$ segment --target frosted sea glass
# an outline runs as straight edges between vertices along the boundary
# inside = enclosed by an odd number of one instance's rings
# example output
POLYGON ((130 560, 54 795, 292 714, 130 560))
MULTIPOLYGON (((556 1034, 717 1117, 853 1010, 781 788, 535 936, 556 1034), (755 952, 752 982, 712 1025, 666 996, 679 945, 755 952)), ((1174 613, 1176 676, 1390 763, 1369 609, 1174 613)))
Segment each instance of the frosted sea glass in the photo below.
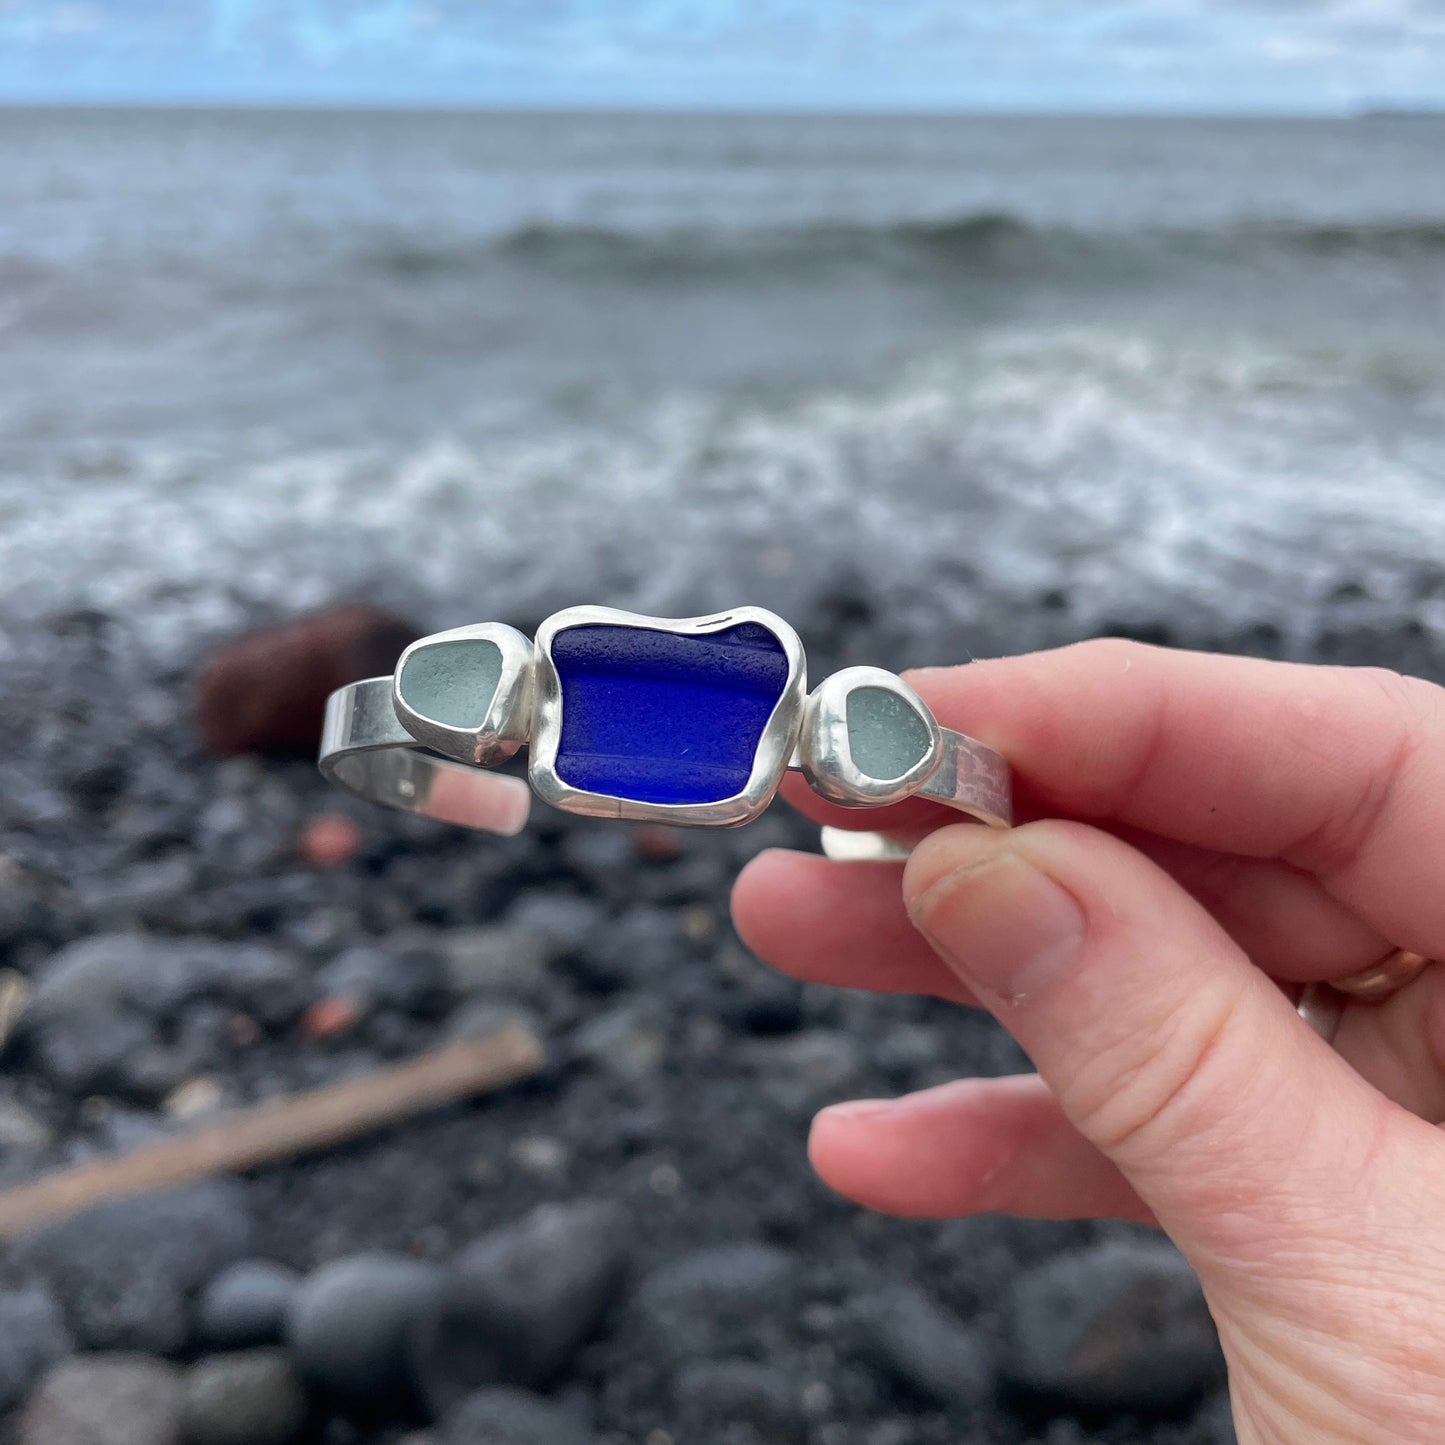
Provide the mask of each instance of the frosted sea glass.
POLYGON ((471 730, 482 728, 502 675, 503 658, 497 644, 484 638, 432 644, 413 653, 403 667, 398 688, 403 701, 424 718, 448 726, 471 730))
POLYGON ((930 733, 925 721, 905 699, 883 687, 861 687, 849 692, 846 703, 846 726, 853 763, 861 772, 878 781, 889 781, 903 776, 926 756, 931 742, 930 733))

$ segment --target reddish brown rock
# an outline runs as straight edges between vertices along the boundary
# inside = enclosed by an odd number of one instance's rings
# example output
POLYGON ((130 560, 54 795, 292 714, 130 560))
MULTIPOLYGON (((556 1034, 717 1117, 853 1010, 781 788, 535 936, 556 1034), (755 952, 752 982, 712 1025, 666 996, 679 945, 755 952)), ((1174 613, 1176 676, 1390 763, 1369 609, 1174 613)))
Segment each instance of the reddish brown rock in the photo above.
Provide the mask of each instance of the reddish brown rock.
POLYGON ((362 845, 362 832, 356 821, 343 814, 322 814, 309 819, 304 825, 298 838, 297 851, 299 860, 315 869, 325 871, 343 866, 355 857, 362 845))
POLYGON ((332 1038, 348 1032, 360 1022, 365 1009, 360 1001, 346 996, 334 995, 320 998, 308 1008, 302 1018, 302 1031, 306 1036, 316 1039, 332 1038))
POLYGON ((261 630, 237 638, 214 655, 199 676, 196 699, 196 720, 202 743, 215 754, 305 755, 315 752, 319 742, 326 698, 336 688, 360 678, 390 673, 403 648, 419 634, 413 624, 373 606, 352 605, 305 617, 287 625, 261 630))
POLYGON ((643 860, 661 862, 675 861, 683 855, 683 845, 681 831, 677 828, 665 825, 644 824, 637 827, 633 835, 633 845, 636 855, 643 860))

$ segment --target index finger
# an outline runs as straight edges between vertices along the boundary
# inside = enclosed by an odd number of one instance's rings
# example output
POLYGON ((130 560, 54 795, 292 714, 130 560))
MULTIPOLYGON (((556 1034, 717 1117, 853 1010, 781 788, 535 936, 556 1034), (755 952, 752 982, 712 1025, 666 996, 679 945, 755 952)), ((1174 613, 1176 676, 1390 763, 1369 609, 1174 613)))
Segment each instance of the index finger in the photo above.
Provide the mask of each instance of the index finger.
POLYGON ((1251 857, 1277 858, 1306 870, 1396 944, 1432 955, 1445 949, 1445 891, 1439 887, 1445 816, 1445 692, 1431 683, 1378 669, 1312 666, 1167 649, 1104 638, 1042 653, 913 672, 907 678, 945 725, 976 736, 1008 757, 1031 812, 1120 823, 1190 844, 1251 857))

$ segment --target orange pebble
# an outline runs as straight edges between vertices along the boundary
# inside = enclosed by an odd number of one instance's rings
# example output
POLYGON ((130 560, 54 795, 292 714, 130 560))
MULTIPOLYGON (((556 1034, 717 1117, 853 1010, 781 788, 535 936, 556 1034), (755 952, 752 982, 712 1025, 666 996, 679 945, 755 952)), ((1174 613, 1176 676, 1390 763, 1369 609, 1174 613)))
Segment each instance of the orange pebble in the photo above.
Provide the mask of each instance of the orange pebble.
POLYGON ((335 995, 319 999, 308 1008, 302 1018, 302 1030, 309 1037, 319 1039, 335 1037, 350 1031, 361 1019, 363 1011, 359 1001, 345 996, 335 995))
POLYGON ((362 843, 361 829, 354 820, 343 814, 322 814, 308 820, 302 829, 298 840, 297 853, 302 862, 314 868, 326 870, 343 866, 352 860, 359 851, 362 843))
POLYGON ((654 824, 643 824, 636 829, 633 836, 633 846, 638 857, 646 860, 663 862, 674 861, 682 855, 683 847, 679 830, 671 826, 654 824))

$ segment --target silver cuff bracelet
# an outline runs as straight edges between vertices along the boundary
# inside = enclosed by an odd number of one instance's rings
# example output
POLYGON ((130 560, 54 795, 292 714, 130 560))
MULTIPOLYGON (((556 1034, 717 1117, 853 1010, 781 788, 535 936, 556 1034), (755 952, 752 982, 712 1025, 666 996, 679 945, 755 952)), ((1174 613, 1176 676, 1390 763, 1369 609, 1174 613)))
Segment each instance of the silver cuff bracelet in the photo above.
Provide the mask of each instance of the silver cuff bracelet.
MULTIPOLYGON (((503 836, 520 832, 529 814, 529 790, 519 778, 490 771, 527 745, 530 790, 558 809, 584 815, 687 826, 734 827, 755 819, 771 802, 787 769, 799 770, 819 795, 845 808, 879 807, 917 796, 954 808, 994 827, 1011 825, 1009 765, 994 749, 940 725, 912 688, 897 675, 872 667, 844 668, 808 692, 804 650, 796 632, 776 614, 749 606, 702 618, 671 620, 584 605, 548 617, 533 640, 503 623, 474 624, 422 638, 405 649, 393 676, 359 680, 334 692, 328 702, 318 766, 328 779, 365 800, 503 836)), ((827 849, 838 856, 879 856, 880 850, 856 835, 827 849)))

